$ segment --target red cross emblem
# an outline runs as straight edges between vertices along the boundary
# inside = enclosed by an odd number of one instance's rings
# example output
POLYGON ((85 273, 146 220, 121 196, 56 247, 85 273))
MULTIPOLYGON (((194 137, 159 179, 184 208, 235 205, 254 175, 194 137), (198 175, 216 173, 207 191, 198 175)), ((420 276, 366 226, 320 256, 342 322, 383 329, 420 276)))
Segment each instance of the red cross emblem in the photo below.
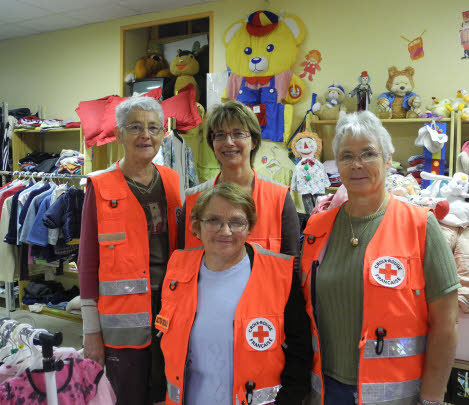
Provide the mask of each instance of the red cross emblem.
POLYGON ((392 269, 391 264, 389 263, 387 263, 384 269, 380 268, 379 271, 380 274, 384 274, 386 280, 391 280, 392 278, 392 276, 396 276, 398 272, 397 271, 397 270, 392 269))
POLYGON ((253 337, 257 338, 260 343, 264 343, 264 338, 268 337, 269 336, 269 332, 268 331, 264 331, 262 324, 261 326, 259 326, 256 332, 253 332, 253 337))

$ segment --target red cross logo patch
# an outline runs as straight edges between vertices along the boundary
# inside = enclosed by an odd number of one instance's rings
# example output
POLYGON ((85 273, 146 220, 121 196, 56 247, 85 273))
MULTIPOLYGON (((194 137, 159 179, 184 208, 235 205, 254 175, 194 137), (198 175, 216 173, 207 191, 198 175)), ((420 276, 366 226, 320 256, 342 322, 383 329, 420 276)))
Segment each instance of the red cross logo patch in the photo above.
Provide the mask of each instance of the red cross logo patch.
POLYGON ((254 349, 260 351, 264 351, 270 348, 274 344, 276 337, 276 330, 272 322, 265 318, 257 318, 250 321, 246 328, 246 339, 248 344, 254 349))
POLYGON ((386 256, 378 258, 374 261, 371 267, 371 272, 372 276, 376 282, 383 286, 393 288, 398 286, 405 280, 405 276, 406 272, 403 263, 399 260, 393 257, 386 256))

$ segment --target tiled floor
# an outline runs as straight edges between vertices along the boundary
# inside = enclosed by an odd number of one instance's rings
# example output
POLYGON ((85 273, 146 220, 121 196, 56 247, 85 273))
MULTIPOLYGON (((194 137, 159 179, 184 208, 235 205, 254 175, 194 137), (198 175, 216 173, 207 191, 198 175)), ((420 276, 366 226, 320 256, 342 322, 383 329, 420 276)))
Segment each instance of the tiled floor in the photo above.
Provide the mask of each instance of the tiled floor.
POLYGON ((17 309, 14 311, 8 314, 1 302, 0 305, 0 318, 9 317, 18 321, 19 322, 29 324, 36 328, 42 328, 54 333, 60 331, 63 335, 63 341, 60 347, 72 347, 78 350, 82 348, 82 324, 77 322, 62 319, 46 315, 39 314, 17 309))

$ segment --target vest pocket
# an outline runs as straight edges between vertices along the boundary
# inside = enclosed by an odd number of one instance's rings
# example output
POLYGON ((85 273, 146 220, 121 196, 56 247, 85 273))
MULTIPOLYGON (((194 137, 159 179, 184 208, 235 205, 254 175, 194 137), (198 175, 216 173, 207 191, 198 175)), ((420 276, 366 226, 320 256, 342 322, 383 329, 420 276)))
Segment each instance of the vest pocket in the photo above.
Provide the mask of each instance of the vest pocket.
POLYGON ((119 273, 124 273, 130 270, 125 270, 127 266, 114 266, 116 263, 116 258, 120 257, 121 258, 125 257, 125 253, 127 245, 127 240, 124 231, 116 237, 117 234, 102 234, 98 235, 99 246, 100 256, 100 266, 104 266, 108 268, 111 266, 113 267, 112 271, 119 273))
POLYGON ((378 287, 389 288, 400 290, 411 287, 411 273, 410 262, 407 257, 391 256, 384 256, 373 259, 369 259, 368 279, 371 285, 378 287))

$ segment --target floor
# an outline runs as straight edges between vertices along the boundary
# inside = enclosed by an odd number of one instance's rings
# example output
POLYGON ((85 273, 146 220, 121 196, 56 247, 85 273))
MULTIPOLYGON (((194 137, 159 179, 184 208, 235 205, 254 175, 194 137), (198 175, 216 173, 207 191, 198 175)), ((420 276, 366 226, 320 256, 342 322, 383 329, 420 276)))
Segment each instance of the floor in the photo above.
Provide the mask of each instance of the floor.
POLYGON ((60 347, 72 347, 78 350, 82 348, 82 324, 80 323, 50 316, 33 313, 29 311, 17 309, 8 314, 5 308, 4 301, 0 299, 0 318, 9 317, 23 323, 29 324, 35 328, 43 328, 53 333, 61 331, 63 335, 63 341, 60 347))

